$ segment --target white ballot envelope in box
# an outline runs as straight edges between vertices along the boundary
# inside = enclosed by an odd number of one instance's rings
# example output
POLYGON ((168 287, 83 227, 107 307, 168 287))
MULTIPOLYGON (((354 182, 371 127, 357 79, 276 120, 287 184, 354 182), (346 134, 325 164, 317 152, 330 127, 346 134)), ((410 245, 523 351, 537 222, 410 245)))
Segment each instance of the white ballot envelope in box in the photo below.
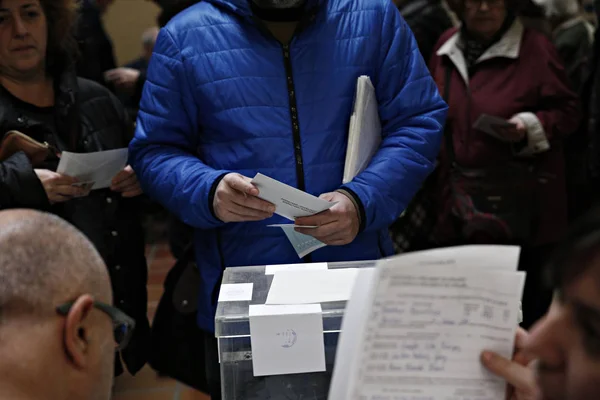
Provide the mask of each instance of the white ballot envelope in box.
POLYGON ((79 153, 63 152, 57 169, 57 173, 67 175, 76 178, 81 182, 87 184, 92 184, 91 190, 107 188, 111 186, 112 179, 127 165, 128 153, 127 148, 118 149, 98 152, 86 153, 79 153))

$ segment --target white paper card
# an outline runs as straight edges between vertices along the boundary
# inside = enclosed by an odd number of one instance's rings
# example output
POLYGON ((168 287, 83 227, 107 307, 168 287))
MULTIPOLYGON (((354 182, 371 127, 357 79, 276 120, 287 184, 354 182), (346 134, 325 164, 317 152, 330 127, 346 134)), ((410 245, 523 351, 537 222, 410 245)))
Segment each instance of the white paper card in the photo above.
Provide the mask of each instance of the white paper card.
POLYGON ((348 183, 367 168, 380 146, 382 139, 382 130, 375 88, 368 76, 360 76, 357 81, 354 107, 350 122, 347 148, 343 178, 343 183, 348 183))
POLYGON ((366 320, 372 298, 372 291, 376 288, 373 284, 376 274, 376 268, 361 268, 358 272, 356 282, 353 289, 351 297, 346 306, 346 310, 353 310, 350 313, 346 312, 342 321, 341 334, 339 338, 336 354, 334 371, 328 399, 334 399, 339 400, 348 398, 349 385, 347 383, 348 376, 351 376, 357 353, 356 349, 362 341, 363 331, 363 325, 366 320))
POLYGON ((252 301, 253 287, 253 283, 240 283, 238 284, 222 284, 221 287, 218 302, 252 301))
POLYGON ((326 246, 327 245, 320 241, 309 235, 304 234, 296 231, 294 225, 284 225, 279 227, 281 228, 296 252, 299 258, 302 258, 311 253, 317 250, 326 246))
POLYGON ((267 298, 266 304, 308 304, 341 301, 347 301, 350 297, 356 278, 358 270, 354 268, 348 269, 334 269, 310 271, 283 271, 275 273, 273 279, 267 298))
POLYGON ((336 204, 319 198, 261 174, 257 174, 251 182, 258 188, 260 193, 258 197, 275 205, 276 209, 275 213, 288 219, 293 221, 298 217, 312 216, 321 212, 327 210, 336 204))
POLYGON ((507 141, 507 139, 498 133, 496 129, 499 128, 510 128, 516 126, 505 119, 485 114, 482 114, 476 121, 473 126, 474 128, 479 130, 493 137, 502 141, 507 141))
POLYGON ((128 152, 127 148, 118 149, 98 152, 86 153, 80 153, 62 152, 60 161, 57 169, 57 173, 67 175, 76 178, 82 182, 93 182, 92 190, 107 188, 111 186, 112 179, 127 166, 128 152))
POLYGON ((297 264, 267 265, 265 271, 265 275, 273 275, 277 272, 286 271, 298 271, 321 270, 328 270, 328 263, 299 263, 297 264))
POLYGON ((518 248, 489 246, 468 246, 410 254, 380 261, 372 279, 360 278, 347 305, 336 360, 336 365, 330 391, 330 400, 350 400, 379 398, 387 396, 449 400, 473 392, 480 400, 493 400, 504 398, 505 383, 485 371, 479 361, 481 351, 489 349, 507 357, 512 353, 524 280, 523 272, 515 272, 519 253, 518 248), (503 264, 493 258, 503 259, 503 264))
POLYGON ((322 310, 319 304, 309 305, 279 306, 257 305, 250 305, 249 316, 254 376, 270 376, 302 373, 321 372, 326 371, 322 315, 322 310))

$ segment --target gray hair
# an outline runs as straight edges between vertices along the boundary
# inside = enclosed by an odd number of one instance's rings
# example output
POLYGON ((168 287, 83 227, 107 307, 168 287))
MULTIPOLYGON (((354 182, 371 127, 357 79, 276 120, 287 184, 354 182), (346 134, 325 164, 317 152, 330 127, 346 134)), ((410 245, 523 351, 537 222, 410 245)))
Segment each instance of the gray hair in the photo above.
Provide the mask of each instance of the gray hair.
POLYGON ((111 296, 110 282, 105 264, 91 242, 81 233, 68 223, 56 216, 31 210, 0 211, 0 326, 14 316, 26 313, 31 314, 45 312, 61 303, 74 300, 82 294, 90 294, 104 301, 112 301, 111 296))

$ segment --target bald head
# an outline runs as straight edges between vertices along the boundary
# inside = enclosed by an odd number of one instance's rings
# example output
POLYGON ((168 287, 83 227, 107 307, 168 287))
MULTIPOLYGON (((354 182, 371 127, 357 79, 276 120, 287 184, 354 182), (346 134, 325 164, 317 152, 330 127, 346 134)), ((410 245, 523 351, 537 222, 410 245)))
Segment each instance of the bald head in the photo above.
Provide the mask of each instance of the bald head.
POLYGON ((86 237, 65 221, 53 215, 27 210, 0 211, 0 328, 14 316, 24 313, 47 312, 62 303, 73 300, 86 292, 101 301, 112 303, 112 297, 107 269, 98 253, 86 237))

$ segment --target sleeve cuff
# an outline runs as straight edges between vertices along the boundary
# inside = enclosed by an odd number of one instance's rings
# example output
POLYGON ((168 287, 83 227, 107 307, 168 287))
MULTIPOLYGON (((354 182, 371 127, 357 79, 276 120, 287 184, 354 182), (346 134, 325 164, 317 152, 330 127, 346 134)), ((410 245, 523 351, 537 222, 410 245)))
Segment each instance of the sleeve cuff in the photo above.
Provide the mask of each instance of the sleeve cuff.
POLYGON ((534 113, 528 112, 523 112, 513 116, 522 120, 527 129, 527 145, 516 155, 523 156, 530 156, 548 151, 551 148, 544 128, 540 120, 534 113))
POLYGON ((211 187, 208 198, 209 204, 209 209, 211 214, 216 221, 218 221, 222 222, 217 216, 214 209, 214 199, 216 192, 218 186, 221 181, 227 174, 228 173, 224 173, 216 178, 211 187))
POLYGON ((346 187, 340 189, 338 189, 337 192, 342 194, 349 198, 353 203, 357 211, 359 220, 359 232, 361 232, 365 229, 366 223, 366 212, 362 203, 362 202, 356 193, 350 189, 346 187))

